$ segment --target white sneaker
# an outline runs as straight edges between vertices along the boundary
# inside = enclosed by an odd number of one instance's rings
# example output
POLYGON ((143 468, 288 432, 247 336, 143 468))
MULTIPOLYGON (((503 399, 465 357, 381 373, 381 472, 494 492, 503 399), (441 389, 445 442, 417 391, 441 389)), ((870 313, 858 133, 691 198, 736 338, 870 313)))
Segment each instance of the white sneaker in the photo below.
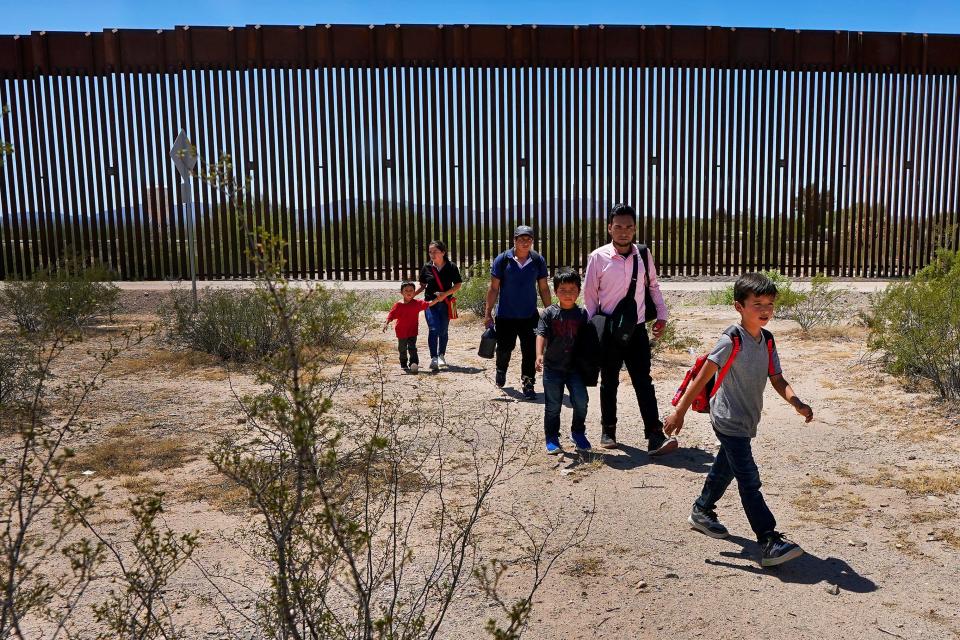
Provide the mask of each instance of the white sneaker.
POLYGON ((444 354, 440 354, 437 359, 439 366, 445 368, 448 366, 445 360, 444 354))
POLYGON ((432 359, 431 357, 430 367, 431 371, 437 372, 439 369, 438 357, 433 357, 432 359))
POLYGON ((418 364, 416 363, 411 363, 409 367, 409 370, 411 374, 417 374, 419 369, 418 364))

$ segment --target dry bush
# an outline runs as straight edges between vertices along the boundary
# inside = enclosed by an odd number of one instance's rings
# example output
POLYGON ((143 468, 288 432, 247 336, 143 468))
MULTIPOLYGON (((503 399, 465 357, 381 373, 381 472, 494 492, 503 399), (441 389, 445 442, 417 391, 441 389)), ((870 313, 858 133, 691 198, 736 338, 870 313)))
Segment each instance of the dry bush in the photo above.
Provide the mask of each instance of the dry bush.
POLYGON ((888 467, 882 469, 872 476, 861 477, 860 479, 874 485, 901 489, 912 495, 929 495, 942 496, 954 494, 960 492, 960 471, 952 469, 929 469, 914 471, 899 471, 888 467))
POLYGON ((234 481, 219 474, 211 474, 188 485, 179 492, 176 497, 179 501, 192 502, 205 502, 227 514, 240 514, 249 511, 252 507, 249 500, 248 492, 234 481))
POLYGON ((229 379, 229 373, 222 367, 222 362, 212 355, 189 349, 182 349, 174 350, 158 348, 151 348, 144 353, 116 360, 110 372, 120 376, 135 375, 147 372, 163 371, 176 376, 187 376, 212 381, 219 381, 229 379))
POLYGON ((184 437, 157 437, 138 435, 133 435, 128 427, 120 426, 110 430, 106 439, 99 443, 80 448, 70 463, 70 468, 74 470, 93 470, 97 475, 108 478, 118 476, 136 475, 150 470, 165 470, 182 466, 193 458, 194 449, 184 437))
POLYGON ((818 274, 812 278, 810 291, 805 293, 793 304, 777 311, 780 317, 796 321, 800 326, 803 333, 809 334, 811 330, 818 327, 834 325, 846 312, 843 306, 842 296, 843 292, 831 286, 829 277, 818 274))

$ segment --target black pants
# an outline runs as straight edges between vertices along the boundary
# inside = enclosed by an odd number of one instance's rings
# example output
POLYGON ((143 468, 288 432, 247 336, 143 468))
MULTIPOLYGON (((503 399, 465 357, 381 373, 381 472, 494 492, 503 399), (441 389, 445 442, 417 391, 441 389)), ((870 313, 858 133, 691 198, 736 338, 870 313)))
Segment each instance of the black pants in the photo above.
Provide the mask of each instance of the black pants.
POLYGON ((651 366, 651 354, 649 341, 645 326, 638 326, 626 347, 614 346, 604 343, 600 388, 601 412, 601 421, 605 432, 615 433, 617 421, 617 394, 620 381, 620 367, 625 363, 631 379, 643 421, 645 438, 662 430, 654 387, 650 374, 651 366))
POLYGON ((496 317, 495 328, 497 336, 496 368, 500 371, 506 371, 518 337, 520 342, 521 356, 521 375, 525 378, 533 379, 535 375, 536 347, 536 338, 534 332, 539 321, 539 314, 535 314, 529 318, 521 319, 496 317))
POLYGON ((418 353, 416 344, 417 340, 417 336, 413 336, 408 338, 398 338, 398 348, 401 367, 408 367, 408 355, 409 357, 409 363, 419 365, 418 353))

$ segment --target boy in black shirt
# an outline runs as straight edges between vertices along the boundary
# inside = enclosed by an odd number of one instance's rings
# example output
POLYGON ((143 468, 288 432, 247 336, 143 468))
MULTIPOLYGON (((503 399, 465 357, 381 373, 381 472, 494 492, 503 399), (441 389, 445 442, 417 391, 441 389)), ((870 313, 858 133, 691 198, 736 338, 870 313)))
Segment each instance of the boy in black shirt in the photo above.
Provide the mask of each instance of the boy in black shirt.
POLYGON ((545 401, 544 423, 547 453, 553 456, 562 452, 559 435, 560 429, 560 414, 565 386, 568 390, 573 410, 571 436, 577 450, 589 450, 591 445, 585 435, 585 426, 588 398, 585 384, 575 366, 573 355, 578 332, 587 322, 587 312, 576 304, 581 288, 580 274, 569 268, 563 268, 556 273, 553 280, 555 293, 560 302, 548 307, 542 314, 536 332, 536 370, 542 372, 545 401))

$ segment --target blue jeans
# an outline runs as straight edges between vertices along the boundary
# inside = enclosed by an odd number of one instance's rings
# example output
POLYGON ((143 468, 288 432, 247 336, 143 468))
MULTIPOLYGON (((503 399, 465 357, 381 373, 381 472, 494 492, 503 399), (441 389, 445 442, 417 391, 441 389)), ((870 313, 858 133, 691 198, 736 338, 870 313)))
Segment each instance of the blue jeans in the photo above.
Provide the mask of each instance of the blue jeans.
POLYGON ((432 358, 445 354, 448 340, 449 314, 447 304, 443 301, 425 310, 425 317, 429 328, 428 339, 428 345, 430 354, 432 358))
POLYGON ((748 520, 757 537, 760 541, 776 529, 776 520, 766 503, 760 490, 761 482, 758 468, 752 456, 751 439, 747 437, 730 436, 714 431, 721 444, 720 449, 705 481, 702 492, 695 504, 702 509, 713 510, 733 479, 736 478, 742 504, 748 520))
POLYGON ((573 410, 572 432, 585 432, 585 421, 587 413, 588 397, 586 388, 578 372, 574 371, 566 372, 544 368, 542 378, 545 399, 544 422, 545 437, 550 438, 559 438, 560 428, 560 416, 565 386, 568 390, 573 410))

